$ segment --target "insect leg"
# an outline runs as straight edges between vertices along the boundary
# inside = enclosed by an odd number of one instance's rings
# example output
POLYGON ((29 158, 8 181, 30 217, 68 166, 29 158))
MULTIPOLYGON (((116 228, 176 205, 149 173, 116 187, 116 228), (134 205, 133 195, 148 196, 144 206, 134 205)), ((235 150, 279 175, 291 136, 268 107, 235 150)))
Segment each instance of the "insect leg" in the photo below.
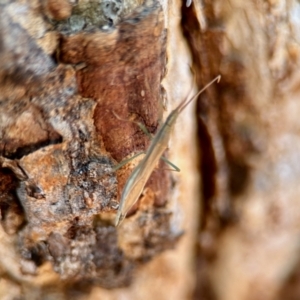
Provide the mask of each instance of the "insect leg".
POLYGON ((129 158, 124 160, 114 167, 113 169, 114 173, 116 171, 122 167, 135 158, 142 154, 145 154, 145 152, 141 152, 139 153, 138 153, 129 158))
POLYGON ((152 135, 149 132, 145 125, 137 121, 127 120, 120 117, 117 113, 112 110, 112 112, 116 118, 122 121, 126 122, 130 122, 135 124, 151 139, 152 139, 152 135))
POLYGON ((166 163, 172 167, 174 169, 169 169, 172 171, 180 172, 181 171, 180 168, 179 168, 174 164, 167 159, 166 157, 162 156, 161 155, 161 159, 166 163))

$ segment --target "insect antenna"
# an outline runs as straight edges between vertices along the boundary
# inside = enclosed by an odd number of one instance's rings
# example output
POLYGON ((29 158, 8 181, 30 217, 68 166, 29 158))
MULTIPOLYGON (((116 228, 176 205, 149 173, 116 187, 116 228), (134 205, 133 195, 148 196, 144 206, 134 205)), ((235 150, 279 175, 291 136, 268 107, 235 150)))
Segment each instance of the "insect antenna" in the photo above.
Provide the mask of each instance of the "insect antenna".
POLYGON ((219 75, 212 80, 212 81, 207 84, 191 98, 186 101, 185 101, 182 103, 177 107, 178 113, 179 113, 184 110, 185 107, 187 106, 194 100, 203 92, 210 86, 215 82, 216 82, 217 80, 218 84, 221 78, 221 75, 219 75))

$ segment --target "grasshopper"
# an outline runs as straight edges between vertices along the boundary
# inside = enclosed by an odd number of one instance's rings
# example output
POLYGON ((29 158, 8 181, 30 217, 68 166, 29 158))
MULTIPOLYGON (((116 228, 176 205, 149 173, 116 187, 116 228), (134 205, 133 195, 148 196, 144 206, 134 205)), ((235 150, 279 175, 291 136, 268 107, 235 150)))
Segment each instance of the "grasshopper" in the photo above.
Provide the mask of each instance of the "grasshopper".
POLYGON ((127 213, 139 198, 146 184, 158 161, 168 146, 168 144, 173 128, 180 113, 205 90, 216 81, 220 81, 221 76, 219 75, 206 85, 190 99, 187 98, 178 105, 169 115, 152 140, 144 157, 138 165, 134 169, 127 181, 122 192, 121 199, 115 221, 115 226, 119 225, 125 217, 127 213))

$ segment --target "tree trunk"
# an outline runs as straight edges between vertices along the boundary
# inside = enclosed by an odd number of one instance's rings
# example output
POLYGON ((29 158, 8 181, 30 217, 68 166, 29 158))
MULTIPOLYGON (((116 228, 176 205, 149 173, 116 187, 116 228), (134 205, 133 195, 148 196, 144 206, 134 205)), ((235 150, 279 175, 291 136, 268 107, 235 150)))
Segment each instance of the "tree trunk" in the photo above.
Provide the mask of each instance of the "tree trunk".
POLYGON ((200 1, 191 3, 146 1, 68 1, 47 0, 41 1, 4 1, 0 6, 0 205, 1 212, 0 242, 0 299, 74 299, 243 299, 298 299, 298 222, 298 177, 300 162, 297 147, 298 108, 297 67, 299 60, 297 17, 299 5, 296 1, 200 1), (134 159, 116 171, 114 167, 124 160, 148 149, 149 139, 136 123, 142 123, 153 136, 170 111, 219 74, 223 77, 220 83, 212 86, 199 97, 197 107, 191 103, 179 117, 166 156, 182 170, 178 175, 168 171, 164 163, 160 162, 153 172, 139 200, 118 228, 113 225, 124 184, 141 158, 134 159))

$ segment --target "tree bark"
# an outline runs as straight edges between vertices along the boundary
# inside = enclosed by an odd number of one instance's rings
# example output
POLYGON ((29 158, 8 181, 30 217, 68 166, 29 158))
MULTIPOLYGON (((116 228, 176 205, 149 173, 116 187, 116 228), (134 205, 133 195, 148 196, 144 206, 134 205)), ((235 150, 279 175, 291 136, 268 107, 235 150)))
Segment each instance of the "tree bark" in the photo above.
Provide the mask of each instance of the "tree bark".
POLYGON ((0 2, 0 204, 1 214, 0 241, 0 299, 48 299, 54 296, 58 299, 239 299, 298 299, 299 266, 298 177, 300 161, 298 147, 298 90, 299 38, 297 18, 299 4, 295 1, 196 1, 190 4, 177 1, 77 1, 35 1, 0 2), (140 160, 136 159, 115 172, 114 166, 137 153, 147 150, 150 141, 135 123, 140 121, 153 136, 169 112, 186 97, 191 95, 218 74, 222 75, 221 82, 213 86, 200 96, 196 107, 192 104, 179 116, 166 156, 182 169, 180 175, 169 172, 161 161, 154 171, 140 198, 120 227, 114 228, 113 222, 125 182, 140 160))
POLYGON ((299 105, 297 101, 298 93, 299 37, 297 19, 299 3, 295 1, 213 1, 204 1, 201 8, 198 1, 194 3, 192 13, 185 8, 183 10, 184 31, 192 50, 193 60, 201 75, 200 83, 219 71, 222 75, 222 80, 213 94, 212 89, 199 101, 199 136, 202 155, 203 211, 200 229, 198 249, 198 283, 195 299, 299 299, 299 293, 296 288, 298 275, 299 216, 298 211, 299 186, 298 177, 300 161, 298 147, 298 117, 299 105))
POLYGON ((124 224, 117 229, 113 225, 120 196, 126 180, 137 162, 132 162, 115 172, 114 167, 123 160, 148 148, 149 140, 135 123, 140 121, 154 135, 162 118, 165 93, 161 82, 165 75, 166 61, 166 33, 164 15, 161 5, 155 1, 145 2, 142 6, 138 3, 101 2, 81 2, 73 6, 69 1, 27 2, 1 4, 1 164, 1 196, 2 250, 1 268, 2 276, 7 278, 7 286, 2 290, 10 290, 13 298, 18 293, 29 299, 38 299, 53 291, 68 299, 74 290, 89 291, 94 285, 110 289, 129 285, 137 268, 163 251, 174 247, 183 231, 174 218, 177 210, 167 205, 173 178, 161 162, 157 167, 146 186, 139 202, 128 214, 124 224), (14 284, 15 289, 11 289, 9 284, 14 284))

